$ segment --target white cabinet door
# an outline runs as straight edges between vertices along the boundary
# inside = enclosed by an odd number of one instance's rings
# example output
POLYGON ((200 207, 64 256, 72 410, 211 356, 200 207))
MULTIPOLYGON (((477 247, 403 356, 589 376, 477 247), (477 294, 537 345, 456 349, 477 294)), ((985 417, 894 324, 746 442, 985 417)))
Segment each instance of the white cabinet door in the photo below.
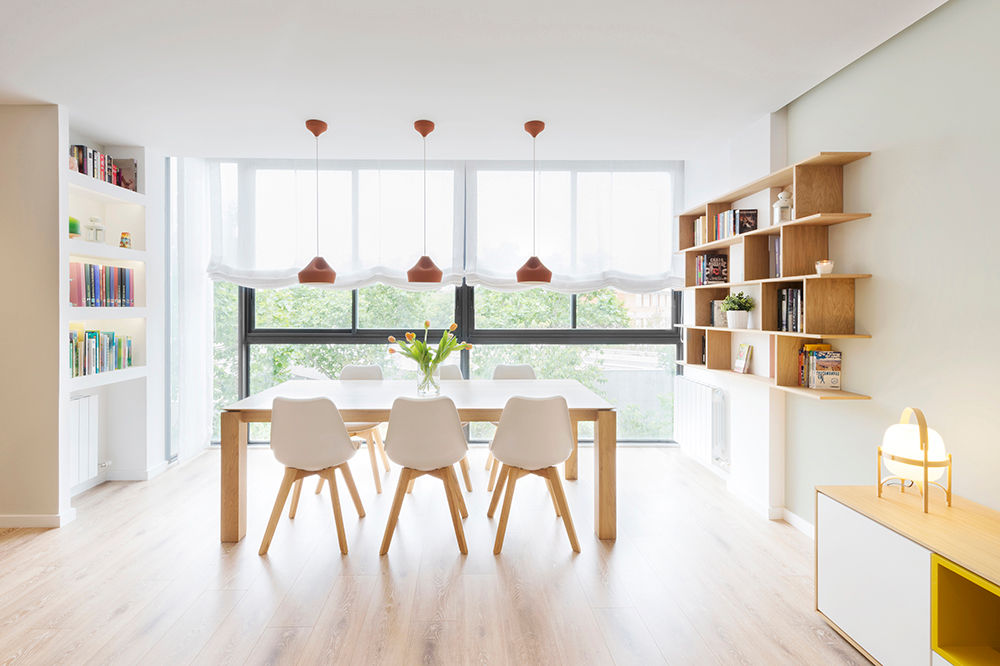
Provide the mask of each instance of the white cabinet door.
POLYGON ((817 606, 823 613, 884 666, 923 664, 931 663, 930 635, 930 552, 922 547, 822 494, 817 494, 817 606))

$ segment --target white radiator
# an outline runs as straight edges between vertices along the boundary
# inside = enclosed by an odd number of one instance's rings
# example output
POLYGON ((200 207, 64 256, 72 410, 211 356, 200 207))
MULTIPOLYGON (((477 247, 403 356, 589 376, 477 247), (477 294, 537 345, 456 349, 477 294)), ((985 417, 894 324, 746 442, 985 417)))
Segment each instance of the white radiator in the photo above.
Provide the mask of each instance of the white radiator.
POLYGON ((682 376, 676 376, 674 388, 674 435, 683 452, 705 465, 713 465, 728 472, 730 459, 728 439, 726 435, 725 412, 725 394, 721 389, 690 380, 682 376))
POLYGON ((95 484, 98 479, 99 469, 98 463, 99 451, 99 398, 93 394, 69 399, 69 445, 70 463, 69 476, 71 493, 75 494, 95 484))

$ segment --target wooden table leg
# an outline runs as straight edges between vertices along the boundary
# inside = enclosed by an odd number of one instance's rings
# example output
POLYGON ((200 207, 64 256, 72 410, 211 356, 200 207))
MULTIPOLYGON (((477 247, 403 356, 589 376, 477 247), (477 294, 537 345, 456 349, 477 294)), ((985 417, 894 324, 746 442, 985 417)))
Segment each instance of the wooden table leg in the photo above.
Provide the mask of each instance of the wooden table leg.
POLYGON ((609 410, 598 411, 598 418, 595 424, 595 531, 601 540, 616 540, 616 449, 617 445, 616 432, 616 412, 609 410))
POLYGON ((578 480, 578 430, 579 422, 575 420, 571 420, 571 426, 573 443, 572 450, 569 457, 565 462, 564 467, 564 475, 566 480, 578 480))
POLYGON ((221 511, 220 522, 222 542, 239 542, 246 534, 247 480, 247 458, 248 424, 242 420, 240 412, 232 412, 224 411, 221 416, 221 511))

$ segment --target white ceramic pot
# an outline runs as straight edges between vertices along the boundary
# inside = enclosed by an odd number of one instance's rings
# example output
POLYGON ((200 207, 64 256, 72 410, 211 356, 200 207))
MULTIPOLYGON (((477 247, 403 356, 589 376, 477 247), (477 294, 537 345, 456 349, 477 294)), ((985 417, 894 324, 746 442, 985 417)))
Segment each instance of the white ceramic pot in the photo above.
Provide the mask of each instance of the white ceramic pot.
POLYGON ((727 313, 727 322, 729 328, 738 329, 746 329, 748 326, 749 311, 733 310, 729 310, 727 313))

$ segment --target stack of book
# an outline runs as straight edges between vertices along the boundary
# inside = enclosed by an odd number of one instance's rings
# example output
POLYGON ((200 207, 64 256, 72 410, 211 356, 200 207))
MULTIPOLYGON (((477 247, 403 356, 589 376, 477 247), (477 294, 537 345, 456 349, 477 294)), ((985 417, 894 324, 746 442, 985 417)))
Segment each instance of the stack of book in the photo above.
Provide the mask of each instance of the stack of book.
POLYGON ((70 343, 69 356, 72 377, 89 375, 132 367, 132 338, 111 332, 78 329, 70 329, 69 339, 70 343))
POLYGON ((804 327, 803 291, 801 287, 787 287, 777 289, 778 311, 778 331, 787 332, 804 332, 804 327))
POLYGON ((731 209, 717 214, 713 220, 703 216, 696 219, 694 226, 694 244, 699 245, 736 236, 757 229, 757 217, 758 211, 754 209, 731 209))
POLYGON ((114 158, 97 150, 79 144, 70 146, 70 169, 91 176, 99 180, 119 186, 132 191, 137 191, 137 162, 133 159, 124 159, 114 158))
POLYGON ((799 350, 799 385, 808 388, 840 390, 841 384, 842 352, 834 351, 829 344, 806 344, 799 350))
POLYGON ((701 285, 720 283, 726 283, 728 280, 728 256, 721 254, 706 254, 695 257, 695 285, 701 285))
POLYGON ((77 262, 70 262, 70 301, 73 306, 80 307, 135 307, 134 269, 77 262))

